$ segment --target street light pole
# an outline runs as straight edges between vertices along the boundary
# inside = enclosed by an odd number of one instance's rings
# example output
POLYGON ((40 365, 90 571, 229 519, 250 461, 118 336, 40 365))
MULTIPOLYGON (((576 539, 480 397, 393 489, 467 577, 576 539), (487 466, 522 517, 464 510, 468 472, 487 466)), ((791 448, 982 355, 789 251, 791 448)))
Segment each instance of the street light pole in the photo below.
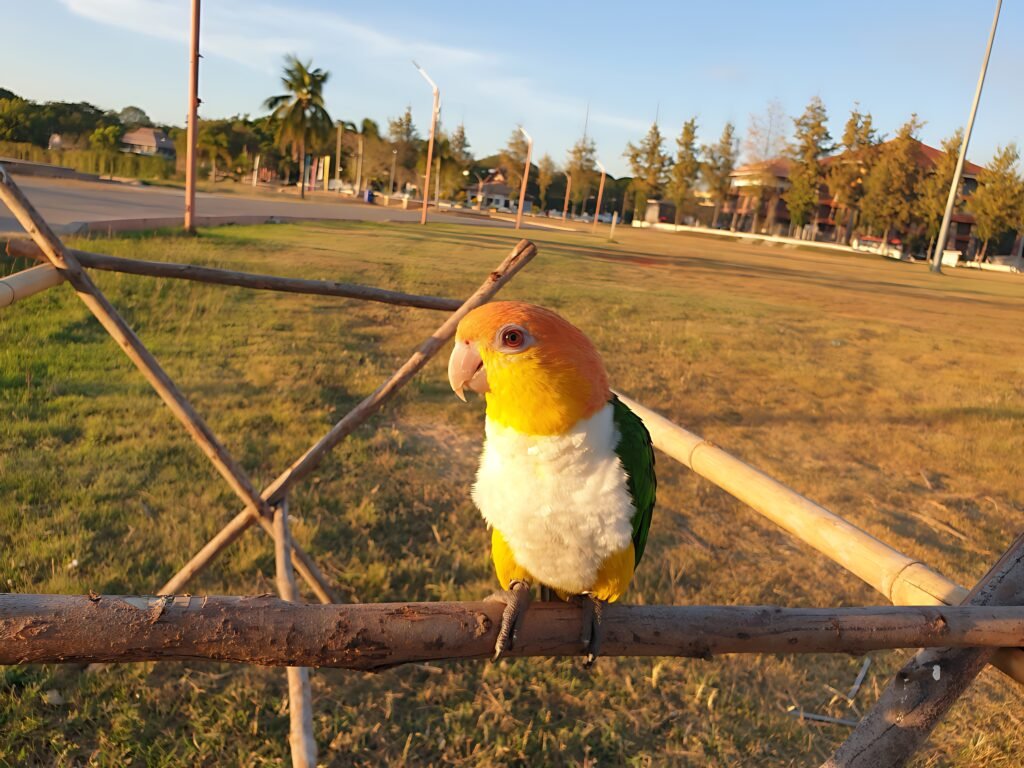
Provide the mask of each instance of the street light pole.
POLYGON ((596 231, 601 206, 604 187, 605 186, 606 170, 599 160, 595 160, 596 164, 601 169, 601 175, 598 194, 596 204, 593 224, 592 225, 592 231, 596 231))
POLYGON ((439 90, 437 86, 422 67, 413 61, 415 67, 432 88, 433 96, 433 105, 431 122, 428 141, 428 152, 426 160, 426 171, 422 193, 423 200, 420 223, 425 226, 427 218, 427 209, 429 194, 429 187, 436 126, 439 110, 439 90))
POLYGON ((200 17, 200 0, 192 0, 191 11, 191 32, 187 135, 186 166, 186 182, 184 228, 187 233, 194 233, 196 156, 197 127, 199 99, 198 95, 199 39, 200 17))
POLYGON ((963 168, 976 114, 978 107, 989 61, 1000 13, 1002 0, 997 0, 995 12, 977 85, 960 149, 936 245, 936 249, 930 268, 932 272, 941 273, 941 267, 942 255, 945 248, 950 226, 952 213, 960 183, 963 168))
POLYGON ((572 182, 572 176, 567 172, 563 172, 567 180, 567 184, 563 208, 562 218, 563 224, 567 219, 567 213, 571 194, 572 182))
POLYGON ((395 189, 395 179, 397 156, 397 149, 393 149, 392 153, 393 155, 393 159, 390 178, 390 184, 389 197, 394 195, 395 189))
POLYGON ((335 179, 338 193, 340 194, 341 154, 343 127, 343 123, 339 120, 336 127, 336 147, 335 170, 335 179))
POLYGON ((528 142, 525 164, 520 193, 515 226, 516 230, 520 229, 525 199, 526 190, 530 169, 533 143, 533 139, 523 127, 519 125, 519 130, 527 140, 527 144, 528 142))

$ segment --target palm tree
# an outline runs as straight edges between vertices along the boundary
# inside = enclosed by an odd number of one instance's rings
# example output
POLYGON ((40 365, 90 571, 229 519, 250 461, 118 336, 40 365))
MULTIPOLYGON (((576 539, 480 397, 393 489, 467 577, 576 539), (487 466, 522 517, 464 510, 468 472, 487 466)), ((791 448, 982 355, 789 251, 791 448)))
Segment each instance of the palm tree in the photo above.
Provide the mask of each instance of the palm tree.
POLYGON ((332 121, 324 106, 322 89, 330 74, 318 68, 312 69, 312 62, 303 63, 294 55, 288 55, 285 60, 284 74, 281 80, 288 93, 270 97, 264 103, 265 108, 273 110, 272 116, 277 124, 275 138, 282 151, 291 148, 293 158, 297 158, 300 165, 299 181, 300 195, 304 198, 303 168, 307 145, 314 141, 326 139, 332 127, 332 121))

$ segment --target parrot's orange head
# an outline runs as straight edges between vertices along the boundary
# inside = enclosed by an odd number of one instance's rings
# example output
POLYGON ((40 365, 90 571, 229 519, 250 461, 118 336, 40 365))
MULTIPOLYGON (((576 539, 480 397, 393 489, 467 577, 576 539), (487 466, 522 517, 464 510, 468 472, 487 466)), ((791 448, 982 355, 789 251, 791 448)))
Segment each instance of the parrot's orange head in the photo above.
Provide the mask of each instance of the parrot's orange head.
POLYGON ((581 419, 591 417, 606 404, 611 396, 606 372, 599 355, 590 340, 577 328, 551 310, 521 302, 503 301, 483 305, 468 313, 459 324, 448 370, 450 384, 457 395, 464 400, 463 390, 467 388, 486 396, 488 418, 526 434, 541 435, 563 434, 581 419))

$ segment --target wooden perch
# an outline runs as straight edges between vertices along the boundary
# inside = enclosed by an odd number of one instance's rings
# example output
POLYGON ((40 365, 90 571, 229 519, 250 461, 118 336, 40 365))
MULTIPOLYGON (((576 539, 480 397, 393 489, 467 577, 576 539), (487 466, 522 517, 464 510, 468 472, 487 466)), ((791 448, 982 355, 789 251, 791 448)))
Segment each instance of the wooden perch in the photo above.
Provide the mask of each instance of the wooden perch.
MULTIPOLYGON (((427 339, 420 345, 397 371, 357 405, 300 458, 281 474, 263 491, 262 496, 266 501, 273 501, 283 496, 292 486, 310 473, 337 444, 370 418, 430 361, 454 335, 458 323, 469 311, 487 302, 537 254, 534 243, 524 239, 519 241, 494 272, 490 273, 478 289, 427 339)), ((182 591, 185 585, 254 522, 246 510, 237 515, 161 588, 160 594, 174 594, 182 591)))
MULTIPOLYGON (((132 274, 293 293, 343 297, 433 310, 454 311, 461 305, 460 300, 411 294, 349 283, 292 278, 251 273, 187 264, 138 260, 95 253, 74 249, 67 249, 83 267, 132 274)), ((7 252, 10 256, 47 262, 47 257, 38 245, 26 239, 10 239, 7 245, 7 252)))
MULTIPOLYGON (((823 768, 872 768, 876 766, 902 766, 919 749, 949 709, 961 696, 998 651, 990 647, 958 648, 948 642, 942 649, 927 648, 919 652, 900 670, 856 729, 829 760, 823 764, 823 768)), ((1024 534, 1022 534, 971 592, 964 604, 976 606, 1024 604, 1024 534)))
MULTIPOLYGON (((301 605, 270 597, 143 597, 0 594, 0 664, 185 660, 205 659, 272 666, 315 666, 376 670, 407 662, 491 657, 503 606, 494 602, 331 605, 301 605)), ((1000 646, 1024 644, 1024 608, 1000 607, 935 608, 931 607, 802 608, 711 606, 631 606, 612 604, 602 614, 606 635, 601 652, 607 656, 673 656, 707 658, 726 653, 861 653, 890 648, 942 646, 1000 646)), ((582 610, 568 603, 536 603, 529 609, 511 656, 582 656, 582 610)))
MULTIPOLYGON (((901 553, 847 521, 695 434, 688 431, 620 393, 619 398, 643 419, 657 448, 732 495, 801 541, 809 545, 861 579, 885 596, 890 602, 900 605, 958 605, 967 597, 967 590, 942 576, 921 563, 901 553)), ((991 661, 994 665, 1016 681, 1024 683, 1024 651, 1008 647, 998 652, 991 661)))

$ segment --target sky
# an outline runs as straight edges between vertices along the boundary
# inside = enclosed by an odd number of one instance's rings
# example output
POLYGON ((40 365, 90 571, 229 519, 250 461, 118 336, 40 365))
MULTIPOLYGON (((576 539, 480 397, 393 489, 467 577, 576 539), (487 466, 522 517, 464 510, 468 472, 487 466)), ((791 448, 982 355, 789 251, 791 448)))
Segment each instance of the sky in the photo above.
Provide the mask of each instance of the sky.
MULTIPOLYGON (((735 0, 729 3, 650 0, 635 5, 524 1, 514 4, 432 2, 345 3, 322 0, 204 0, 201 19, 200 117, 262 114, 265 97, 282 92, 280 77, 284 55, 292 53, 331 73, 324 94, 332 118, 357 121, 369 116, 383 126, 409 106, 422 136, 429 127, 431 92, 410 61, 416 59, 440 86, 443 125, 464 124, 473 151, 479 158, 497 152, 520 123, 533 135, 535 158, 547 152, 559 163, 586 128, 603 163, 614 176, 628 174, 625 144, 639 141, 657 118, 671 152, 684 120, 697 116, 699 142, 712 143, 729 120, 744 134, 752 113, 763 113, 769 100, 778 100, 787 114, 796 117, 813 96, 821 97, 828 110, 832 135, 837 138, 853 105, 871 113, 880 131, 891 136, 913 111, 926 121, 919 137, 935 147, 967 119, 995 5, 984 0, 861 0, 857 3, 735 0)), ((139 105, 157 123, 185 124, 190 0, 4 0, 4 41, 0 48, 0 86, 32 100, 87 101, 107 110, 139 105)), ((968 157, 986 163, 999 145, 1015 142, 1024 150, 1024 2, 1005 2, 968 157)))

